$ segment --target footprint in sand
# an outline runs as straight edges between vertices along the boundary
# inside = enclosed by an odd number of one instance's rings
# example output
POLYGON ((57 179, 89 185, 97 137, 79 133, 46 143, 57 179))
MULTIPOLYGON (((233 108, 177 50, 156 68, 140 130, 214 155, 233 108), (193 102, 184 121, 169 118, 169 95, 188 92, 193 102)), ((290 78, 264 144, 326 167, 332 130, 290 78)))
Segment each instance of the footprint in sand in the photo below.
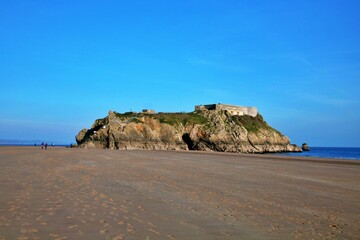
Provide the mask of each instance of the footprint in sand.
POLYGON ((148 225, 154 228, 156 228, 156 225, 151 222, 147 222, 148 225))
MULTIPOLYGON (((117 235, 119 236, 115 236, 115 237, 111 239, 114 240, 121 240, 125 239, 125 236, 123 235, 117 235)), ((0 238, 0 240, 1 240, 1 239, 0 238)))
POLYGON ((72 229, 78 227, 78 225, 72 225, 67 227, 69 228, 67 229, 72 229))
POLYGON ((148 228, 149 231, 157 235, 161 235, 160 234, 159 232, 155 230, 150 228, 149 230, 148 228))
POLYGON ((23 236, 19 237, 18 236, 17 240, 29 240, 29 237, 23 236))
POLYGON ((106 195, 102 193, 100 193, 99 197, 103 199, 107 198, 107 195, 106 195))
POLYGON ((135 233, 134 227, 130 224, 127 224, 127 232, 131 233, 135 233))
POLYGON ((106 203, 102 203, 101 206, 105 208, 108 208, 110 206, 106 203))
POLYGON ((34 228, 23 228, 22 230, 21 228, 21 233, 34 233, 38 232, 38 229, 34 228))
POLYGON ((9 209, 10 212, 13 212, 20 208, 21 207, 19 207, 15 205, 11 205, 9 209))

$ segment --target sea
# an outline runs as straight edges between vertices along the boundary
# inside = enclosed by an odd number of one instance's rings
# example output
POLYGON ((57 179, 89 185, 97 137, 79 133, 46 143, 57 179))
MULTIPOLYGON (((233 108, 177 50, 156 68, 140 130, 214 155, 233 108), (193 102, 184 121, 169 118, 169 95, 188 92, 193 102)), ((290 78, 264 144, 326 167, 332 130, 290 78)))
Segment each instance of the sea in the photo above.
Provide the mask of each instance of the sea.
POLYGON ((11 140, 4 139, 0 139, 0 146, 41 146, 41 143, 48 143, 48 144, 50 147, 53 143, 55 147, 56 146, 64 146, 62 147, 70 146, 70 144, 62 142, 56 141, 50 141, 32 140, 15 140, 9 139, 11 140))
POLYGON ((311 146, 310 151, 297 152, 281 153, 276 153, 280 155, 295 156, 307 157, 328 158, 339 159, 356 160, 360 160, 360 148, 352 147, 312 147, 311 146))

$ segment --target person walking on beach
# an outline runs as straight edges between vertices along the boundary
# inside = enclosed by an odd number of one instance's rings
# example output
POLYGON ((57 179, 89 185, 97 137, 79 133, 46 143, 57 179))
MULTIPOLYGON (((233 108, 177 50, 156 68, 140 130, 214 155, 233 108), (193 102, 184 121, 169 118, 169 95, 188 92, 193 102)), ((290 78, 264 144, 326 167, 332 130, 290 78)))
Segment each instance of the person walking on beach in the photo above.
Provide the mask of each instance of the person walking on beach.
POLYGON ((41 149, 45 148, 44 147, 44 143, 42 141, 41 145, 41 149))
POLYGON ((45 145, 45 149, 47 149, 48 144, 46 142, 45 145))

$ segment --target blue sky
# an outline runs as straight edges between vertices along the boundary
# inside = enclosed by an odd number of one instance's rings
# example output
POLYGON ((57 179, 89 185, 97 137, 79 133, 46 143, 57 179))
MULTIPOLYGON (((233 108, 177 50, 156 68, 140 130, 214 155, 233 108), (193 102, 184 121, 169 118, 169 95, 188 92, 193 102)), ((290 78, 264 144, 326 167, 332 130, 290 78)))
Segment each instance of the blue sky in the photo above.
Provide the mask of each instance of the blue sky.
POLYGON ((0 99, 2 104, 0 114, 1 139, 38 139, 66 143, 75 142, 74 137, 81 129, 90 127, 95 119, 106 116, 108 111, 141 111, 144 107, 160 111, 193 111, 196 104, 224 103, 248 106, 256 106, 269 124, 286 135, 296 144, 307 142, 313 146, 360 146, 360 2, 348 0, 290 1, 239 1, 222 0, 218 1, 114 1, 43 1, 39 0, 25 1, 0 1, 0 99))

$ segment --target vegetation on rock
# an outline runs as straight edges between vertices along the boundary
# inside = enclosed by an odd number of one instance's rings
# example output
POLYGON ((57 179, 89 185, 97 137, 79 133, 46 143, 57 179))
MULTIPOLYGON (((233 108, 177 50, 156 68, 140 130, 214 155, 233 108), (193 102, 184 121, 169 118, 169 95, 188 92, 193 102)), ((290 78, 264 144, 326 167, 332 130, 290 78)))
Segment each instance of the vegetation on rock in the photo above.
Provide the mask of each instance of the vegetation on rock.
POLYGON ((247 115, 239 116, 232 116, 231 119, 238 124, 244 127, 248 132, 257 133, 260 129, 264 129, 268 130, 275 131, 279 134, 281 134, 280 132, 268 125, 261 115, 259 113, 256 117, 252 117, 247 115))
POLYGON ((196 112, 191 112, 189 113, 159 113, 155 115, 153 115, 154 119, 158 119, 160 123, 166 123, 170 125, 175 126, 181 124, 184 126, 188 124, 206 124, 208 121, 205 117, 196 112))

